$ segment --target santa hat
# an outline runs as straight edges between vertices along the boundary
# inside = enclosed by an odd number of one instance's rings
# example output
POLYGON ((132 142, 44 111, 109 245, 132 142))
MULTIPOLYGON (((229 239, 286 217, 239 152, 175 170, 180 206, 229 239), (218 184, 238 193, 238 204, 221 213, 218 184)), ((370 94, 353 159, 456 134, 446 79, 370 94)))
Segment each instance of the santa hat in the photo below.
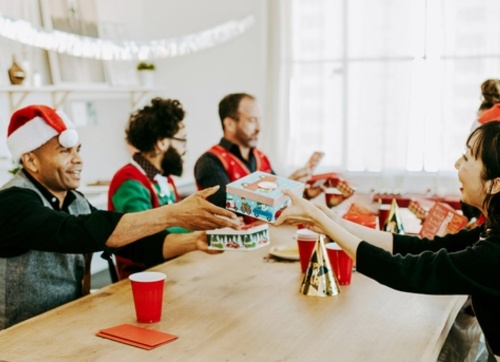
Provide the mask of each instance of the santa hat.
POLYGON ((498 120, 500 120, 500 104, 498 103, 492 107, 483 112, 478 118, 478 123, 481 125, 487 122, 498 120))
POLYGON ((12 116, 8 128, 7 145, 15 161, 20 160, 22 154, 35 150, 47 142, 54 137, 58 135, 58 141, 61 146, 68 148, 77 145, 78 141, 78 134, 74 125, 64 113, 43 105, 31 105, 15 112, 12 116))

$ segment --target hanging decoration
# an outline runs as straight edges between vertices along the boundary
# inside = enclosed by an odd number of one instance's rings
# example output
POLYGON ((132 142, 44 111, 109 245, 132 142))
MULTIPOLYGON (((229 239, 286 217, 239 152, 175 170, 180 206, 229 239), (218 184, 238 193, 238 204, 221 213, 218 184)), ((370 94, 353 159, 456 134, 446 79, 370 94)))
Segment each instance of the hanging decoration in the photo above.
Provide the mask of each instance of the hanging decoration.
POLYGON ((10 81, 12 85, 17 85, 22 84, 26 76, 26 74, 24 70, 18 65, 16 60, 14 56, 12 66, 8 69, 8 73, 10 81))
POLYGON ((37 27, 24 20, 9 18, 0 13, 0 36, 28 45, 59 53, 78 57, 101 60, 139 61, 164 58, 168 58, 190 54, 217 45, 243 33, 254 24, 254 17, 250 15, 238 20, 230 21, 201 32, 180 37, 147 41, 116 41, 84 36, 57 30, 50 30, 37 27))

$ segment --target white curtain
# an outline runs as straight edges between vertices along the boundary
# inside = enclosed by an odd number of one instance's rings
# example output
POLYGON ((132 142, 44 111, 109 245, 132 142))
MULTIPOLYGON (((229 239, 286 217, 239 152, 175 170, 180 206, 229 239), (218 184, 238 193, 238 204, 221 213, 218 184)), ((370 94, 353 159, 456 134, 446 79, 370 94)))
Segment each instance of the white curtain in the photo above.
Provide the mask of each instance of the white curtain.
POLYGON ((264 132, 266 149, 272 148, 273 159, 281 160, 279 165, 285 173, 303 165, 314 150, 323 150, 326 154, 319 171, 337 171, 358 181, 360 187, 384 191, 428 191, 444 194, 458 192, 454 162, 460 156, 480 103, 480 85, 486 78, 500 78, 500 1, 488 0, 273 0, 270 4, 270 71, 267 116, 273 119, 272 127, 264 132))

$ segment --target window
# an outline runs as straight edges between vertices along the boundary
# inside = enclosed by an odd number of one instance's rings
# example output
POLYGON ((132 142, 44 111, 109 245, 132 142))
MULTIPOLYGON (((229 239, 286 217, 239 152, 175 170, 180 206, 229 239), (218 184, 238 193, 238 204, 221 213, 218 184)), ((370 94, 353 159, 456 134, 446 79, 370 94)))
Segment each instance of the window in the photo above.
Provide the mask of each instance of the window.
POLYGON ((454 163, 462 151, 480 103, 480 85, 486 78, 500 78, 500 72, 500 2, 484 0, 370 0, 285 0, 280 3, 282 14, 288 14, 280 31, 280 63, 286 70, 287 79, 284 99, 288 123, 287 134, 286 158, 292 167, 302 166, 310 153, 318 149, 327 152, 321 166, 341 172, 407 173, 424 171, 437 174, 454 170, 454 163))

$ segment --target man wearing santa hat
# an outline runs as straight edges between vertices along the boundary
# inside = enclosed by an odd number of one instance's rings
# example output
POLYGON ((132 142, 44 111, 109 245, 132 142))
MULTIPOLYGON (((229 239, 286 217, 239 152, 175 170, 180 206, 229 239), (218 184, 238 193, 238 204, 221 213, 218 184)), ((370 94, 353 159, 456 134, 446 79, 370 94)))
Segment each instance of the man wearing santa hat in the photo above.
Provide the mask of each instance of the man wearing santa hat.
POLYGON ((217 188, 202 190, 178 203, 136 213, 125 213, 97 210, 75 189, 79 187, 83 161, 79 155, 80 145, 74 124, 61 112, 43 105, 32 105, 19 110, 12 115, 8 129, 7 144, 15 161, 20 161, 22 168, 0 190, 0 282, 0 330, 80 297, 88 290, 88 268, 91 260, 83 255, 102 250, 112 251, 148 265, 157 264, 166 259, 190 251, 191 246, 169 240, 168 227, 178 225, 191 230, 201 230, 235 226, 233 213, 214 206, 204 199, 216 192, 217 188))

